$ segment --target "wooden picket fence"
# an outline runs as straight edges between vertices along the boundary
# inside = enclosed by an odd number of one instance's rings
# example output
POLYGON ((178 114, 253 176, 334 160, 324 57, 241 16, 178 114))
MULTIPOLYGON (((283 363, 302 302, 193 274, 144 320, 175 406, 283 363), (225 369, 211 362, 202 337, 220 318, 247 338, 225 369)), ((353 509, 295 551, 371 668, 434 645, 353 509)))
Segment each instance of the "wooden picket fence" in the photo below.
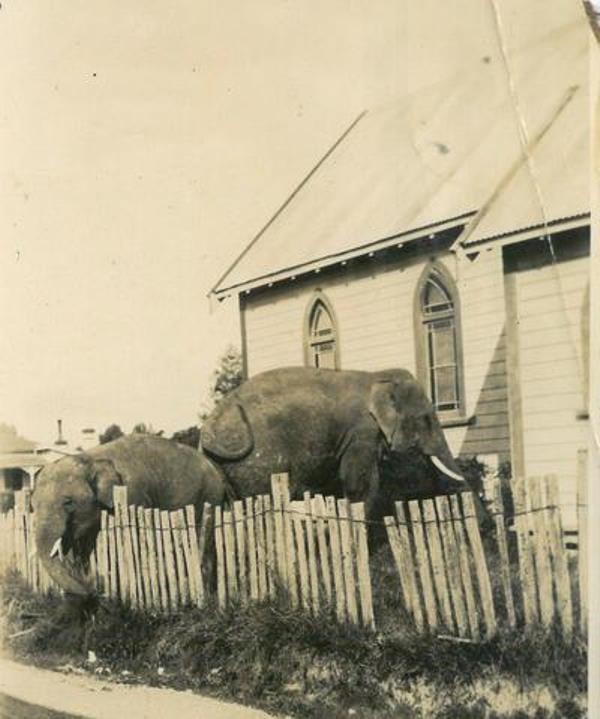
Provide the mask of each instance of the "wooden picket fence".
MULTIPOLYGON (((246 498, 227 508, 205 504, 200 518, 192 506, 170 512, 128 505, 126 487, 114 488, 114 514, 101 513, 101 528, 90 563, 89 580, 105 596, 154 611, 173 612, 186 605, 204 606, 214 588, 214 599, 220 608, 236 603, 282 600, 311 613, 330 611, 337 620, 375 628, 375 616, 364 504, 306 493, 301 501, 291 501, 287 474, 272 475, 270 494, 246 498)), ((512 531, 507 530, 500 484, 495 487, 492 511, 495 527, 494 538, 482 540, 471 493, 396 503, 394 517, 385 517, 383 522, 399 580, 398 591, 407 614, 416 629, 473 641, 491 637, 503 626, 550 625, 558 618, 563 631, 570 636, 577 620, 584 631, 587 612, 587 503, 584 480, 580 481, 578 504, 579 530, 578 577, 565 547, 559 507, 557 478, 550 476, 510 482, 514 507, 512 531)), ((34 544, 35 515, 30 510, 27 490, 18 494, 15 508, 0 517, 0 572, 16 567, 35 591, 46 592, 56 588, 37 557, 34 544)), ((580 477, 585 477, 585 453, 579 455, 580 477)))

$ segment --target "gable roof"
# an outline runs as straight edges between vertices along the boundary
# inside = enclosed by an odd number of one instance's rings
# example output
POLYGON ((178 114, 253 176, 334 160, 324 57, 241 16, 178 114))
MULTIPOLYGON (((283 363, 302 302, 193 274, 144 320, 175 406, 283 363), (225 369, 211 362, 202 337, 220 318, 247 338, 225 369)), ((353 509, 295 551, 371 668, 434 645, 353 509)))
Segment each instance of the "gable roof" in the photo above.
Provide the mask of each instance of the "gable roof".
POLYGON ((464 244, 479 242, 524 228, 585 215, 589 209, 588 191, 587 28, 583 11, 574 4, 560 7, 558 23, 530 28, 519 27, 510 35, 499 28, 497 40, 479 66, 357 117, 223 276, 211 292, 221 297, 375 250, 393 242, 414 240, 444 227, 467 224, 464 244))

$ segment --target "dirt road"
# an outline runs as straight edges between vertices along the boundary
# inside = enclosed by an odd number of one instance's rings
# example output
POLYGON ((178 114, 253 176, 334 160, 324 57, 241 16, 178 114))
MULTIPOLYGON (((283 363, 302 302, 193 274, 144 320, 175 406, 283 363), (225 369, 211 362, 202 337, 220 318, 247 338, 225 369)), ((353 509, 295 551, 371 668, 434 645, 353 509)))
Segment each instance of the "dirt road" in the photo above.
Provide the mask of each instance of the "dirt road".
POLYGON ((0 659, 0 718, 23 719, 114 719, 125 713, 127 719, 157 719, 167 717, 209 719, 271 719, 270 715, 258 710, 186 692, 140 686, 129 686, 100 680, 83 675, 72 675, 30 667, 5 659, 0 659))

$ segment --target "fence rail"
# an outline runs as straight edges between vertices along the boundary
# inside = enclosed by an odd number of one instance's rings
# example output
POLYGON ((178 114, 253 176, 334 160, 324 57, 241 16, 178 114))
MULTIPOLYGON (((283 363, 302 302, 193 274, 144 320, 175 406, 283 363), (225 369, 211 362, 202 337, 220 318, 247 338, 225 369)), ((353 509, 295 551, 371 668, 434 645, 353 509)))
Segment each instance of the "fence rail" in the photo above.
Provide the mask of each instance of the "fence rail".
MULTIPOLYGON (((192 505, 172 512, 128 505, 126 487, 114 487, 114 514, 102 512, 100 532, 90 560, 89 580, 101 594, 139 607, 168 613, 186 605, 203 606, 211 594, 222 609, 233 603, 262 602, 284 597, 295 607, 313 614, 330 610, 338 621, 375 628, 375 617, 367 523, 363 504, 306 492, 300 501, 290 501, 288 475, 280 474, 271 477, 271 493, 234 502, 230 508, 205 504, 199 517, 192 505)), ((503 496, 498 482, 493 489, 492 515, 496 534, 482 540, 472 493, 395 503, 395 516, 385 517, 383 521, 405 611, 418 630, 442 633, 473 641, 493 636, 499 628, 540 623, 546 627, 558 619, 564 633, 570 636, 577 621, 585 631, 587 527, 583 481, 579 481, 579 575, 565 548, 558 498, 558 479, 553 475, 510 482, 514 507, 512 531, 507 532, 503 496)), ((15 567, 35 591, 46 592, 56 587, 36 555, 34 543, 35 514, 31 512, 27 490, 18 494, 14 509, 0 516, 0 572, 15 567)), ((579 474, 585 477, 585 452, 579 456, 579 474)))

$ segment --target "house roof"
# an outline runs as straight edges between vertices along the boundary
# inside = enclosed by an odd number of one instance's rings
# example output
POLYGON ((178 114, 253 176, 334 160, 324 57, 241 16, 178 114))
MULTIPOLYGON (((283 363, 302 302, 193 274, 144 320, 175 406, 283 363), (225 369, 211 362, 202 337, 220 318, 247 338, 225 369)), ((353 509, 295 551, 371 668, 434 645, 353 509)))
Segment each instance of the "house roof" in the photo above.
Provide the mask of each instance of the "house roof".
POLYGON ((524 228, 541 226, 588 213, 587 25, 582 9, 575 4, 554 0, 547 25, 536 16, 530 27, 520 25, 518 10, 504 26, 499 16, 490 39, 490 53, 475 67, 356 117, 214 287, 213 292, 219 297, 324 266, 403 240, 412 241, 446 226, 467 224, 461 240, 466 244, 480 242, 524 228))
POLYGON ((0 422, 0 455, 11 453, 30 452, 34 451, 37 445, 35 442, 19 435, 14 427, 0 422))

